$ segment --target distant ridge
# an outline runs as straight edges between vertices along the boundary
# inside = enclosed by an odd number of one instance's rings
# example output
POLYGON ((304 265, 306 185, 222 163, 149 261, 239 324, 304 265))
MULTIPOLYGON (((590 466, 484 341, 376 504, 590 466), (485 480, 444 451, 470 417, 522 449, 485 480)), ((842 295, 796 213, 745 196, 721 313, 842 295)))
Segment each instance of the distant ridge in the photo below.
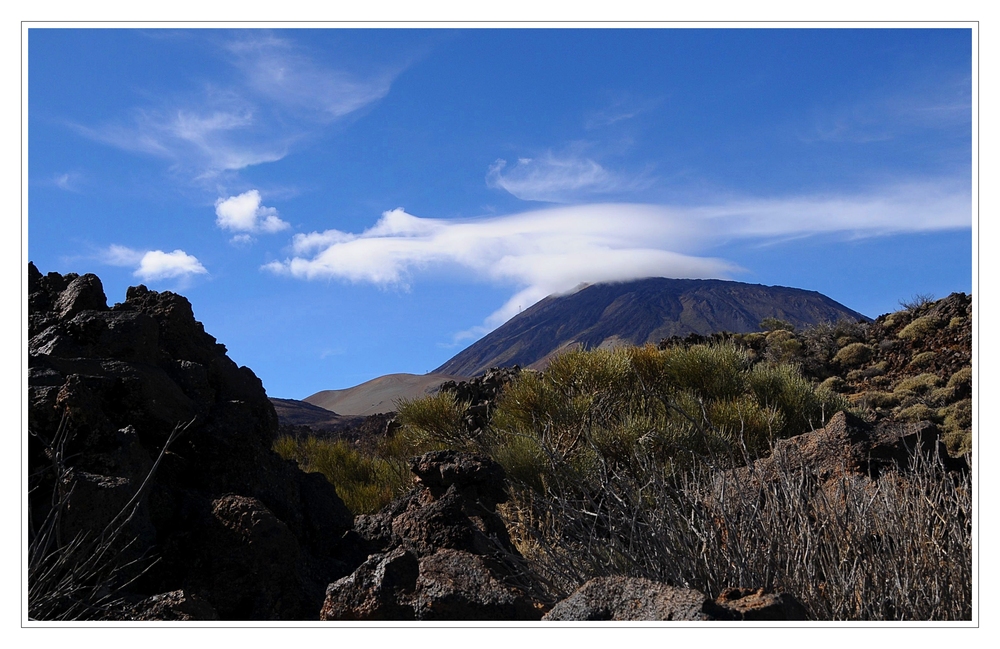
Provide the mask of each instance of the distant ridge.
POLYGON ((448 380, 461 379, 466 377, 437 374, 414 375, 401 373, 381 376, 351 388, 336 390, 323 390, 307 397, 303 401, 308 404, 344 415, 358 416, 389 412, 396 409, 396 401, 400 399, 413 399, 423 397, 434 393, 439 385, 448 380))
POLYGON ((740 333, 758 331, 760 322, 766 318, 776 318, 800 327, 846 319, 855 321, 869 318, 815 291, 721 280, 649 278, 627 282, 590 285, 570 294, 549 296, 516 316, 433 371, 437 374, 476 376, 495 366, 542 366, 554 354, 567 349, 606 347, 627 344, 639 345, 659 342, 662 338, 693 333, 705 335, 721 331, 740 333))

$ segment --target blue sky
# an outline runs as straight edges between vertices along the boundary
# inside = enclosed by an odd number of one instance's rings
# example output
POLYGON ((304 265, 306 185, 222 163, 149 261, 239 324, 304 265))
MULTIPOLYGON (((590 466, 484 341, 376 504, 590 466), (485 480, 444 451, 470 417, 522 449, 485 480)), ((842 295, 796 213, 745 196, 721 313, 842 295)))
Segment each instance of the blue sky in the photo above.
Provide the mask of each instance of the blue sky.
POLYGON ((302 398, 319 390, 347 387, 385 373, 430 371, 499 323, 547 294, 590 282, 650 276, 715 277, 816 290, 873 317, 917 293, 971 292, 971 32, 963 29, 650 29, 290 30, 30 29, 28 41, 28 254, 41 270, 99 274, 111 303, 122 300, 129 284, 181 292, 235 361, 253 368, 272 396, 302 398))

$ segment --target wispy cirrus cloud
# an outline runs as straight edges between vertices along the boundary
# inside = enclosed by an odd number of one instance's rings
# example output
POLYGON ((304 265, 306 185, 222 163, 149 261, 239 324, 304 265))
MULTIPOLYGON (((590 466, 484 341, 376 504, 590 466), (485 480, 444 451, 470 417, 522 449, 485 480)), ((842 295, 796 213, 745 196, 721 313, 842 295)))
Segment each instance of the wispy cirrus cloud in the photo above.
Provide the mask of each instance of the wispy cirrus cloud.
POLYGON ((822 234, 864 237, 971 227, 971 202, 969 188, 958 183, 932 181, 889 187, 862 194, 752 198, 685 206, 612 203, 564 206, 496 217, 450 220, 417 217, 399 209, 385 212, 373 227, 357 234, 334 230, 294 235, 289 258, 262 266, 267 271, 306 280, 333 279, 406 287, 415 271, 440 266, 453 266, 484 280, 516 286, 516 293, 488 319, 480 333, 492 329, 548 294, 564 292, 579 284, 626 280, 655 276, 690 278, 730 277, 741 271, 733 262, 706 255, 712 246, 735 239, 766 241, 822 234))
POLYGON ((808 143, 815 142, 849 143, 858 144, 894 140, 916 131, 932 131, 955 130, 967 138, 972 114, 971 77, 959 76, 954 78, 927 84, 917 83, 891 94, 869 96, 854 101, 825 106, 814 115, 812 125, 800 135, 800 140, 808 143))
POLYGON ((128 267, 134 267, 133 275, 145 281, 156 281, 168 279, 187 279, 195 275, 203 275, 209 273, 197 258, 179 249, 169 252, 165 252, 161 250, 138 250, 118 245, 111 245, 102 253, 101 258, 103 262, 109 265, 128 267))
POLYGON ((518 198, 524 200, 564 203, 580 202, 596 195, 639 189, 649 181, 641 177, 629 178, 608 170, 590 158, 571 154, 560 156, 548 152, 537 158, 520 158, 509 168, 505 159, 499 159, 490 166, 486 178, 488 186, 503 189, 518 198))
POLYGON ((195 180, 212 180, 221 174, 282 159, 297 145, 308 141, 317 130, 384 97, 389 91, 397 70, 364 76, 323 64, 302 52, 290 40, 258 35, 252 37, 231 39, 223 43, 218 53, 233 67, 234 74, 202 86, 196 91, 134 108, 116 120, 97 125, 70 123, 71 127, 85 137, 131 152, 162 158, 169 161, 175 170, 195 180))
POLYGON ((386 96, 397 71, 385 71, 369 76, 361 76, 347 71, 323 66, 295 49, 289 41, 269 35, 259 35, 228 42, 226 48, 233 54, 237 67, 244 73, 246 84, 259 95, 286 108, 318 121, 330 121, 356 111, 386 96))

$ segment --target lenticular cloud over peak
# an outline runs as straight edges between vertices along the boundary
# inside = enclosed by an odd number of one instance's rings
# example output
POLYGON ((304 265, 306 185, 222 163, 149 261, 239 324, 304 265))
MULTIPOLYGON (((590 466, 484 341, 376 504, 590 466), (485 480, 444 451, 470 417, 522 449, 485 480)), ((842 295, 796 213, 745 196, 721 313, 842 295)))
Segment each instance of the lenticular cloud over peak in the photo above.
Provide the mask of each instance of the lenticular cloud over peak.
POLYGON ((789 237, 839 233, 853 238, 970 227, 969 190, 941 183, 917 183, 862 195, 741 199, 711 204, 678 206, 613 203, 565 206, 500 216, 463 219, 436 219, 412 215, 399 208, 385 212, 372 227, 358 234, 333 229, 294 235, 291 247, 292 257, 262 266, 269 271, 302 279, 333 279, 406 287, 415 272, 434 267, 455 266, 485 281, 515 285, 519 291, 486 322, 493 327, 547 295, 567 291, 581 283, 624 281, 645 277, 728 278, 742 269, 729 261, 704 254, 713 246, 734 239, 766 241, 789 237))

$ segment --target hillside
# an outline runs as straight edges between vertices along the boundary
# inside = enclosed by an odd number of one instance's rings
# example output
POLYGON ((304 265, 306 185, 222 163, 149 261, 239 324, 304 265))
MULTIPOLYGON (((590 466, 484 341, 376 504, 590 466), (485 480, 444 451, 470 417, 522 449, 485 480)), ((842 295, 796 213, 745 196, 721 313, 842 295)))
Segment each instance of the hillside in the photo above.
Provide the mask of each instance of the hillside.
POLYGON ((335 390, 323 390, 307 397, 303 401, 308 404, 344 415, 365 416, 393 411, 397 400, 419 398, 433 393, 445 381, 459 379, 463 377, 437 373, 422 375, 400 373, 381 376, 351 388, 335 390))
POLYGON ((571 294, 549 296, 509 321, 436 369, 435 373, 474 377, 495 366, 542 366, 553 353, 574 348, 593 348, 632 344, 656 343, 665 338, 695 333, 705 335, 721 331, 740 333, 759 331, 759 323, 766 318, 777 318, 800 328, 822 322, 869 320, 865 316, 817 292, 785 287, 759 285, 719 280, 650 278, 622 283, 589 285, 571 294))

